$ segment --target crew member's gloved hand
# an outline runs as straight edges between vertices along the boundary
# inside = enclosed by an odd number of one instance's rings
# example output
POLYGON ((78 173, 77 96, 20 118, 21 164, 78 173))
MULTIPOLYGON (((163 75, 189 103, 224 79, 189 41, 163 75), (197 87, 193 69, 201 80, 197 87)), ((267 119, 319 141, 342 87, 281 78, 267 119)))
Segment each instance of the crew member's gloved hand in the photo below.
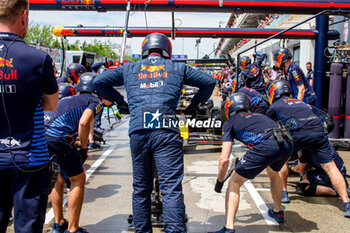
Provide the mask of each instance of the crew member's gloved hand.
POLYGON ((216 181, 215 187, 214 188, 215 192, 220 193, 221 193, 221 191, 223 187, 223 184, 225 183, 221 182, 218 178, 216 181))
POLYGON ((124 101, 120 102, 122 103, 117 104, 117 106, 119 113, 124 114, 130 114, 128 104, 124 101))
POLYGON ((195 105, 190 104, 185 110, 185 115, 191 115, 193 119, 194 118, 195 118, 197 114, 197 112, 199 109, 199 107, 195 105))
POLYGON ((85 148, 86 149, 80 148, 79 152, 81 157, 82 163, 83 165, 86 160, 88 155, 87 154, 88 150, 89 149, 85 148))

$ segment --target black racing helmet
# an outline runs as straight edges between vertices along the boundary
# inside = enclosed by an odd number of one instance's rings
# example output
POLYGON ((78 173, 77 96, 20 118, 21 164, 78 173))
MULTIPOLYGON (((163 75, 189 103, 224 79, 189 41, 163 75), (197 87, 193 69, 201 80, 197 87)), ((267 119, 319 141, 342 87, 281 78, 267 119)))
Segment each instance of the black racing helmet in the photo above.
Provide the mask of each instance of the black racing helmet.
POLYGON ((142 59, 146 58, 152 51, 159 52, 163 58, 167 59, 171 59, 172 53, 172 45, 170 41, 167 36, 161 33, 153 33, 146 36, 146 37, 143 42, 141 47, 141 51, 142 59))
POLYGON ((251 59, 247 56, 243 56, 240 60, 240 66, 242 70, 245 70, 247 66, 251 64, 251 59))
POLYGON ((60 99, 70 96, 75 95, 77 91, 76 90, 74 86, 69 83, 60 83, 58 84, 59 90, 59 99, 60 99))
POLYGON ((227 118, 227 119, 238 111, 240 110, 244 110, 248 111, 251 110, 252 106, 252 104, 250 98, 245 93, 237 92, 238 93, 233 93, 229 98, 228 96, 227 100, 224 105, 225 114, 227 118))
POLYGON ((290 85, 287 81, 283 80, 277 80, 279 81, 274 81, 268 88, 267 94, 269 98, 269 103, 271 104, 282 97, 283 96, 291 96, 292 92, 292 89, 290 85))
POLYGON ((67 68, 67 74, 68 76, 73 82, 75 84, 77 83, 81 75, 85 73, 86 72, 86 68, 82 65, 78 63, 71 63, 67 68))
POLYGON ((278 48, 273 54, 273 59, 275 64, 277 68, 283 68, 285 63, 287 60, 292 58, 292 55, 289 49, 287 48, 278 48))
POLYGON ((83 74, 79 79, 77 86, 76 85, 77 92, 82 93, 96 93, 96 91, 93 87, 93 81, 97 74, 90 72, 83 74))

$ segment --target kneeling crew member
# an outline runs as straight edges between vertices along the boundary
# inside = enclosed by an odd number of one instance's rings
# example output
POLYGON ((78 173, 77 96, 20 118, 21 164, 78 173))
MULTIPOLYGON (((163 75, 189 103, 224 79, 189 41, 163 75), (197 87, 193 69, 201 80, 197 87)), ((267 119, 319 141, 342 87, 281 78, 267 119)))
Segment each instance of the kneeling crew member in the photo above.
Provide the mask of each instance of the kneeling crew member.
MULTIPOLYGON (((297 166, 291 168, 292 171, 301 173, 305 172, 308 165, 312 167, 307 173, 302 176, 300 181, 297 185, 296 189, 298 194, 306 196, 317 196, 321 195, 332 196, 338 196, 332 185, 331 181, 329 177, 322 168, 321 164, 317 160, 315 156, 310 156, 305 153, 300 156, 297 166)), ((342 159, 332 146, 332 150, 334 154, 334 161, 337 167, 343 176, 346 182, 346 168, 342 159)))
POLYGON ((282 137, 279 141, 274 138, 275 122, 266 116, 258 113, 254 113, 250 112, 251 106, 251 102, 248 96, 243 93, 235 93, 228 98, 225 108, 228 119, 223 126, 223 139, 222 154, 219 160, 219 177, 218 177, 215 191, 219 191, 222 187, 224 177, 228 168, 229 158, 231 152, 234 139, 241 141, 251 149, 239 160, 229 181, 226 193, 226 225, 219 231, 214 233, 228 233, 235 232, 234 227, 234 221, 238 208, 240 187, 249 179, 253 179, 266 168, 271 182, 271 193, 274 204, 274 208, 269 210, 268 214, 278 222, 284 222, 284 213, 281 208, 282 188, 282 181, 279 176, 278 172, 292 153, 293 144, 282 137))
POLYGON ((344 203, 345 212, 344 217, 350 217, 350 204, 346 188, 346 184, 344 179, 334 162, 334 155, 332 148, 324 131, 320 118, 313 113, 311 106, 300 100, 289 97, 292 93, 292 89, 288 82, 283 80, 279 81, 276 81, 271 84, 268 91, 269 99, 271 105, 267 112, 267 116, 284 124, 286 128, 290 130, 294 141, 294 151, 298 151, 301 150, 306 151, 317 158, 323 169, 331 179, 333 187, 334 187, 344 203))
POLYGON ((89 133, 93 125, 94 116, 102 110, 102 103, 93 93, 92 82, 95 74, 87 73, 80 77, 79 84, 75 87, 80 94, 67 97, 60 100, 56 111, 51 113, 46 113, 45 117, 46 135, 48 142, 49 151, 51 156, 56 156, 57 162, 60 166, 60 173, 55 186, 51 193, 51 199, 55 217, 52 233, 87 232, 79 226, 79 218, 83 202, 85 181, 86 177, 82 165, 87 157, 87 148, 89 133), (65 179, 69 179, 71 183, 68 205, 69 213, 69 222, 64 219, 62 207, 63 195, 65 179), (76 147, 73 139, 70 135, 78 131, 81 147, 80 152, 76 147))

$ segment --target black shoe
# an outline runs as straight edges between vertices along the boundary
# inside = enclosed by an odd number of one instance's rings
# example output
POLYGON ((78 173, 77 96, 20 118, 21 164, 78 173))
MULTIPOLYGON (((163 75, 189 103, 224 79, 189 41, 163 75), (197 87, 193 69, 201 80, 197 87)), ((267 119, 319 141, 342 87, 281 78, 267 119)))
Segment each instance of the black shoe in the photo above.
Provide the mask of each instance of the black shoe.
POLYGON ((228 229, 224 226, 221 230, 213 232, 207 232, 210 233, 235 233, 235 229, 228 229))

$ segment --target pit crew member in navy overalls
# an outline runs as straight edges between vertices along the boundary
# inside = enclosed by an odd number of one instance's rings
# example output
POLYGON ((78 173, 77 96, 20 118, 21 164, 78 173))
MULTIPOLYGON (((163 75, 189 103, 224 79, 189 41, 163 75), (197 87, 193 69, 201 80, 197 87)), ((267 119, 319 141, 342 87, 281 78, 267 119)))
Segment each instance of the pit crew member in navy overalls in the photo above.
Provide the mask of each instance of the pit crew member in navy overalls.
POLYGON ((292 55, 288 48, 281 48, 274 51, 273 57, 276 67, 282 70, 285 75, 287 80, 292 88, 293 96, 299 100, 303 101, 308 104, 314 105, 316 100, 316 96, 313 90, 301 69, 298 65, 291 61, 292 55))
POLYGON ((162 197, 164 225, 165 232, 187 232, 185 222, 185 207, 182 195, 182 181, 184 173, 184 168, 182 144, 183 143, 176 125, 175 115, 178 102, 184 84, 200 88, 193 98, 191 103, 187 108, 188 113, 194 113, 200 103, 206 102, 211 95, 216 83, 212 77, 203 72, 194 69, 182 63, 175 63, 170 60, 172 51, 171 42, 164 34, 152 33, 146 37, 142 44, 142 60, 135 63, 127 63, 122 67, 118 67, 114 70, 110 70, 99 75, 94 81, 94 86, 102 97, 112 102, 116 101, 113 96, 116 91, 113 87, 124 85, 127 94, 131 117, 129 131, 130 143, 133 165, 133 195, 132 199, 133 205, 134 232, 152 232, 152 227, 150 215, 151 211, 151 195, 153 184, 153 159, 157 169, 162 197))
POLYGON ((12 209, 14 209, 14 232, 19 233, 35 233, 42 232, 44 223, 49 191, 49 168, 48 163, 50 158, 45 137, 44 122, 44 111, 55 111, 58 100, 58 89, 54 72, 53 61, 50 56, 46 53, 26 44, 24 40, 28 27, 28 1, 14 0, 10 1, 1 1, 0 5, 0 99, 0 155, 0 233, 6 232, 12 209))
POLYGON ((51 200, 55 215, 55 224, 54 222, 52 233, 87 232, 79 226, 79 218, 83 202, 85 181, 86 177, 82 165, 87 157, 87 148, 89 133, 93 126, 94 116, 101 111, 102 102, 97 97, 92 86, 92 82, 95 75, 92 73, 86 73, 80 77, 79 82, 76 88, 79 94, 74 96, 69 96, 60 100, 55 112, 45 114, 45 119, 46 135, 48 142, 49 151, 52 156, 56 156, 57 162, 60 166, 60 172, 55 186, 51 193, 51 200), (64 179, 69 179, 71 183, 69 197, 68 207, 69 217, 68 222, 64 219, 62 207, 64 184, 64 179), (78 151, 70 135, 77 131, 81 145, 81 149, 78 151))
POLYGON ((246 56, 243 56, 240 61, 240 66, 242 70, 241 74, 246 83, 246 87, 255 89, 257 91, 261 93, 264 93, 266 89, 265 80, 264 82, 263 72, 261 67, 262 63, 266 56, 266 54, 259 54, 259 55, 256 62, 252 63, 250 58, 246 56))
POLYGON ((66 71, 66 75, 58 79, 57 81, 58 85, 60 83, 67 83, 67 82, 73 85, 76 85, 81 75, 85 73, 86 72, 86 68, 82 65, 78 63, 73 63, 68 66, 66 71))
POLYGON ((342 175, 334 162, 334 155, 333 150, 324 131, 320 118, 313 113, 311 106, 300 100, 289 97, 292 93, 292 89, 288 82, 283 80, 279 80, 272 83, 269 88, 268 92, 269 96, 269 101, 271 105, 267 112, 267 116, 279 121, 283 124, 290 130, 293 137, 294 145, 294 151, 303 150, 316 157, 322 168, 330 178, 334 187, 344 203, 345 212, 344 217, 350 217, 350 204, 346 188, 346 184, 342 175))
POLYGON ((235 217, 238 209, 240 188, 248 179, 253 179, 266 168, 271 182, 271 193, 274 203, 274 207, 268 211, 268 214, 278 222, 284 222, 284 213, 281 208, 282 188, 282 181, 278 173, 291 154, 293 147, 292 142, 289 142, 283 138, 279 141, 276 140, 273 133, 276 126, 275 122, 266 116, 258 113, 250 112, 251 108, 251 102, 248 96, 244 93, 238 92, 230 96, 225 105, 225 109, 228 120, 223 124, 223 138, 222 153, 219 162, 219 174, 216 186, 215 191, 220 191, 223 185, 223 180, 228 168, 230 156, 234 139, 241 141, 250 148, 237 164, 235 170, 230 178, 226 194, 226 223, 224 227, 215 233, 230 233, 235 232, 234 227, 235 217))

